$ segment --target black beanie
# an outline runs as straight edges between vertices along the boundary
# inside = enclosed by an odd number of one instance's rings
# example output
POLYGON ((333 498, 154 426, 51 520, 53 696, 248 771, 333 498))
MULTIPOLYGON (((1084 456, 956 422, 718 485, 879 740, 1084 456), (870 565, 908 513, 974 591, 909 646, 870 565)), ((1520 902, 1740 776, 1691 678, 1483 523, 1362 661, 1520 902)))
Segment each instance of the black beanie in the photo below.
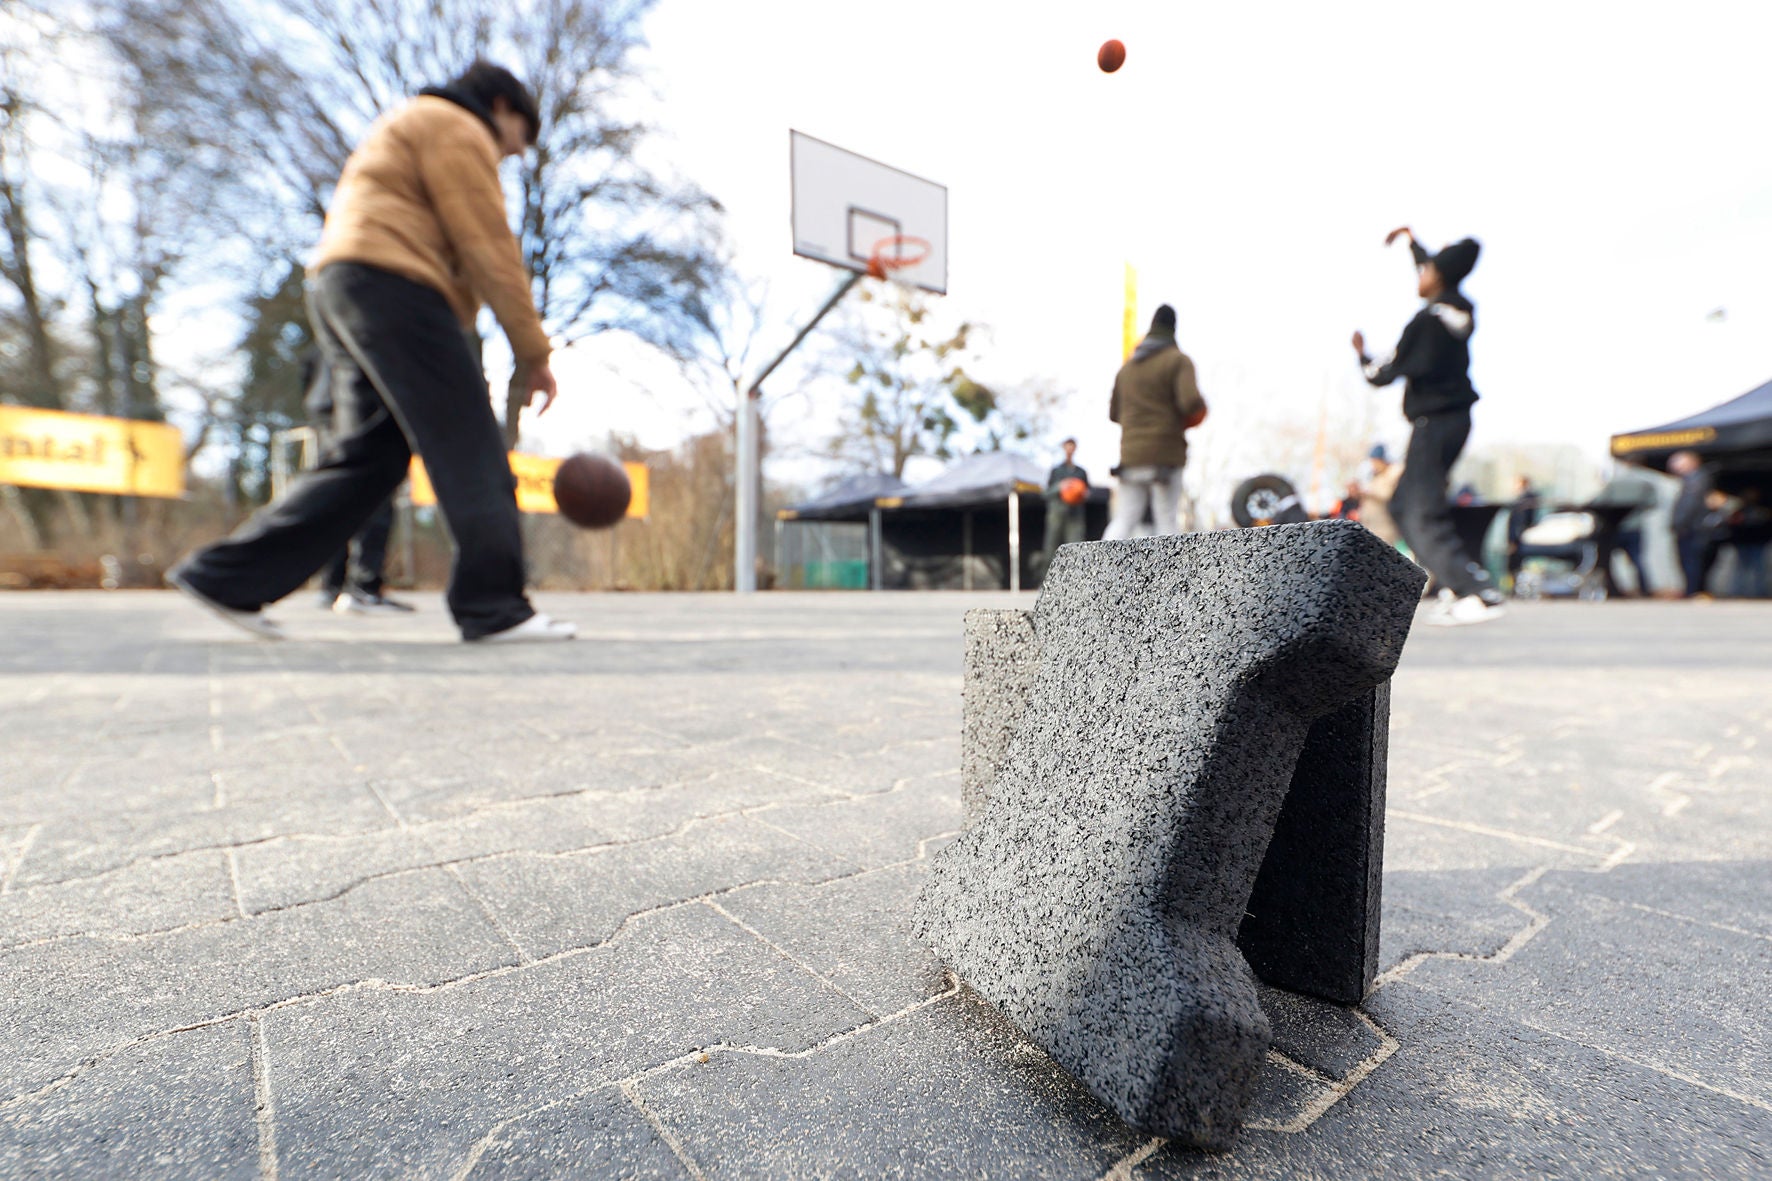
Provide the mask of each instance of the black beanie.
POLYGON ((1177 323, 1176 311, 1169 305, 1163 304, 1156 309, 1151 322, 1151 330, 1171 333, 1175 331, 1177 323))
POLYGON ((1444 248, 1430 260, 1448 286, 1456 287, 1474 268, 1480 251, 1480 244, 1471 238, 1465 238, 1444 248))

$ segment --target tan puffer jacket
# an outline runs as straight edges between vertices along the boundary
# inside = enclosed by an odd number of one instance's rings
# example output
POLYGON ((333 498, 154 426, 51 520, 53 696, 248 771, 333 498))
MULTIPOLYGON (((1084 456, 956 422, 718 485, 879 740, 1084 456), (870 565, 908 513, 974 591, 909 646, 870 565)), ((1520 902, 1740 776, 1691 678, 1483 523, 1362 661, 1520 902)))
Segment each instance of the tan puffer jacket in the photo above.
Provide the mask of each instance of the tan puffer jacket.
POLYGON ((379 267, 439 291, 448 299, 465 325, 471 325, 482 302, 490 304, 520 363, 545 362, 552 348, 536 310, 520 247, 509 225, 498 173, 499 151, 491 129, 471 112, 444 98, 423 95, 377 120, 348 161, 339 180, 309 272, 316 273, 332 262, 353 262, 379 267))
POLYGON ((1198 388, 1193 362, 1176 347, 1165 347, 1147 356, 1127 361, 1115 377, 1109 419, 1122 427, 1121 467, 1183 466, 1187 453, 1186 430, 1204 420, 1207 405, 1198 388))

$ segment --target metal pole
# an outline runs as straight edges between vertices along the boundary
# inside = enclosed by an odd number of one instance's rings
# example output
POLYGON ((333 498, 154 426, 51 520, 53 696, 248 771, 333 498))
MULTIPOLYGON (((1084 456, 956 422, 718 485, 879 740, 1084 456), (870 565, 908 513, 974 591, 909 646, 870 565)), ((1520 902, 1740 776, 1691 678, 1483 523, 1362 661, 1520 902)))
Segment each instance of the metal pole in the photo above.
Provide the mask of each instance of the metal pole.
POLYGON ((1019 498, 1019 493, 1013 486, 1008 497, 1009 537, 1010 591, 1019 594, 1021 587, 1021 540, 1019 498))
POLYGON ((968 509, 963 512, 963 589, 970 592, 973 588, 972 551, 973 529, 973 512, 968 509))
POLYGON ((750 391, 741 392, 737 409, 737 447, 735 547, 735 591, 742 594, 755 592, 758 506, 760 490, 760 465, 757 408, 758 391, 754 385, 750 391))
POLYGON ((841 300, 865 276, 863 271, 847 275, 827 300, 784 349, 762 369, 747 391, 740 391, 736 429, 736 451, 735 592, 754 593, 756 589, 757 510, 760 499, 760 469, 757 410, 763 383, 841 300))
POLYGON ((876 507, 871 509, 869 514, 870 536, 870 588, 874 591, 881 591, 883 584, 882 566, 883 562, 882 517, 881 510, 876 507))

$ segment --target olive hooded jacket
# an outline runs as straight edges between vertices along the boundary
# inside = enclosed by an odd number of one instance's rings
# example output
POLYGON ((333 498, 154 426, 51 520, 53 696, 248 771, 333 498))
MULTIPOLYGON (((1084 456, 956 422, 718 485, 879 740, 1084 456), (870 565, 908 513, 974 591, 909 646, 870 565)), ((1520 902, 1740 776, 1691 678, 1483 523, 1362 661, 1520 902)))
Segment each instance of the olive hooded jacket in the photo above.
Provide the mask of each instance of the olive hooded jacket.
POLYGON ((1121 468, 1156 466, 1182 467, 1187 454, 1186 431, 1206 418, 1207 405, 1198 388, 1193 363, 1177 346, 1172 336, 1152 331, 1116 375, 1110 407, 1109 419, 1121 426, 1121 468))

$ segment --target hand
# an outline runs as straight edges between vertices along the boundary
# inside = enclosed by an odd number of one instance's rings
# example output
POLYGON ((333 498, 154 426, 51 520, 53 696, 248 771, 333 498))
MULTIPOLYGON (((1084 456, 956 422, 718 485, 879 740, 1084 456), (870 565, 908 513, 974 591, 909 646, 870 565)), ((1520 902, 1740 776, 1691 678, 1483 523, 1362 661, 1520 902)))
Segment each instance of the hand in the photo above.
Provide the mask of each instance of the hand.
POLYGON ((1398 237, 1408 237, 1412 242, 1414 241, 1411 229, 1407 226, 1403 226, 1390 231, 1385 238, 1385 246, 1391 246, 1398 237))
POLYGON ((1363 357, 1365 354, 1365 342, 1362 331, 1355 331, 1352 336, 1351 341, 1354 350, 1363 357))
POLYGON ((522 374, 521 381, 524 391, 524 396, 522 404, 526 407, 532 404, 535 395, 539 393, 543 395, 543 400, 537 411, 538 415, 545 414, 553 403, 557 395, 557 384, 548 362, 544 361, 528 367, 522 374))

